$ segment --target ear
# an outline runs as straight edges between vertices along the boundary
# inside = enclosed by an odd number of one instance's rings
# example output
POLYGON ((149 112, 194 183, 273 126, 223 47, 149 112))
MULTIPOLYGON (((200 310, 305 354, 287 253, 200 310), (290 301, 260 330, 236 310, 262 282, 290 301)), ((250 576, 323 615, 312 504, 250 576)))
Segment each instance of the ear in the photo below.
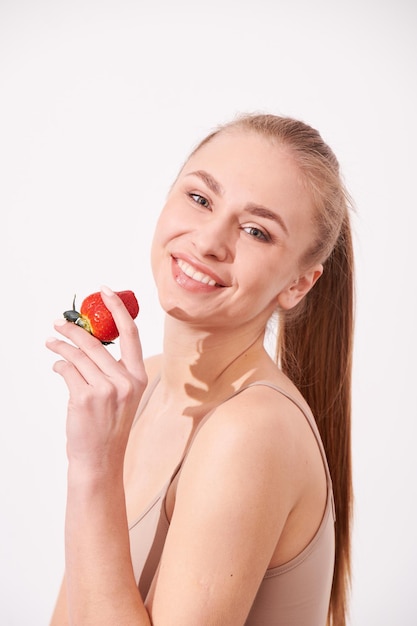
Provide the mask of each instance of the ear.
POLYGON ((323 264, 318 264, 303 274, 298 277, 278 295, 278 303, 279 307, 287 311, 297 305, 310 290, 323 273, 323 264))

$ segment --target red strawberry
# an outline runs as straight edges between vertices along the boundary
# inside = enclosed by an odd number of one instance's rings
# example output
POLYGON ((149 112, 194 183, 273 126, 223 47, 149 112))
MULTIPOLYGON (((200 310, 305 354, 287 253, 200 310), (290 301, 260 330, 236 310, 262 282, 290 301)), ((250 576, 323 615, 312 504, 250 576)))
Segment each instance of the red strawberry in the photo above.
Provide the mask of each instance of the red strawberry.
MULTIPOLYGON (((93 335, 106 345, 113 342, 119 335, 116 325, 110 312, 104 304, 100 293, 96 292, 86 297, 83 301, 79 312, 75 310, 75 296, 73 303, 73 309, 64 312, 64 317, 69 321, 73 322, 82 327, 93 335)), ((117 292, 115 293, 121 298, 132 318, 135 319, 139 311, 139 306, 135 294, 130 290, 117 292)))

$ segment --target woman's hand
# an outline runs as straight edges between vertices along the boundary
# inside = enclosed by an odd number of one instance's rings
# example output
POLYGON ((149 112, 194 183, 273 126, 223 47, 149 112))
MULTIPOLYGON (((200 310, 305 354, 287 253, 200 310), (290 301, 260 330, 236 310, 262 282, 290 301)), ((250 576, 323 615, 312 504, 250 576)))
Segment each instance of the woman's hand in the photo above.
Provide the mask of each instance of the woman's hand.
POLYGON ((67 451, 69 462, 65 531, 66 584, 52 624, 66 614, 67 623, 91 626, 99 623, 104 626, 117 623, 150 626, 150 620, 137 588, 132 568, 123 479, 123 461, 132 422, 147 381, 137 327, 120 298, 106 287, 101 291, 104 302, 112 314, 120 334, 120 360, 116 360, 99 340, 75 324, 60 319, 54 327, 65 339, 48 339, 47 347, 62 358, 54 364, 54 370, 62 376, 69 390, 67 421, 67 451))
POLYGON ((53 370, 62 376, 69 390, 69 398, 67 420, 67 453, 71 465, 79 466, 86 478, 85 472, 97 472, 122 471, 123 459, 132 422, 147 381, 137 327, 119 297, 105 286, 101 292, 104 303, 112 314, 120 334, 120 360, 116 360, 100 341, 75 324, 59 319, 55 324, 55 329, 70 342, 51 337, 47 342, 47 347, 63 358, 54 364, 53 370))

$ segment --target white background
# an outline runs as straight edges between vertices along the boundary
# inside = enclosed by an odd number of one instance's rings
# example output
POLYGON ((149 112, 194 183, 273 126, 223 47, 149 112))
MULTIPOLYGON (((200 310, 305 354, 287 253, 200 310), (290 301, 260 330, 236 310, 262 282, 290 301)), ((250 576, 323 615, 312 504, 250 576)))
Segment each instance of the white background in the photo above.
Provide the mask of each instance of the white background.
POLYGON ((196 0, 71 0, 0 0, 0 68, 1 344, 0 499, 0 624, 46 626, 54 603, 63 568, 63 527, 66 477, 65 436, 66 391, 63 383, 51 370, 53 358, 43 346, 55 318, 71 305, 75 291, 80 299, 105 283, 116 289, 133 288, 142 303, 138 320, 147 356, 160 350, 162 321, 148 264, 149 245, 155 221, 169 186, 188 152, 211 128, 243 111, 266 111, 298 117, 317 127, 336 152, 356 204, 355 235, 358 299, 354 386, 353 460, 356 493, 351 624, 355 626, 409 626, 417 624, 416 563, 416 476, 415 428, 416 272, 415 230, 417 5, 411 0, 213 0, 201 3, 196 0))

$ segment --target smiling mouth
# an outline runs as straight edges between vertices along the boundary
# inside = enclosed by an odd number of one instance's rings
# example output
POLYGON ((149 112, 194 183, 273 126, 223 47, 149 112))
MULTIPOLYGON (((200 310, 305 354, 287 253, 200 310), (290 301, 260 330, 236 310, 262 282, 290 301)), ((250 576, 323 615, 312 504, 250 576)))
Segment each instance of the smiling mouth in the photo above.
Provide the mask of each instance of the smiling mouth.
POLYGON ((197 270, 191 265, 185 261, 177 258, 176 261, 181 270, 184 274, 190 278, 195 281, 206 285, 211 286, 224 287, 215 281, 212 277, 197 270))

